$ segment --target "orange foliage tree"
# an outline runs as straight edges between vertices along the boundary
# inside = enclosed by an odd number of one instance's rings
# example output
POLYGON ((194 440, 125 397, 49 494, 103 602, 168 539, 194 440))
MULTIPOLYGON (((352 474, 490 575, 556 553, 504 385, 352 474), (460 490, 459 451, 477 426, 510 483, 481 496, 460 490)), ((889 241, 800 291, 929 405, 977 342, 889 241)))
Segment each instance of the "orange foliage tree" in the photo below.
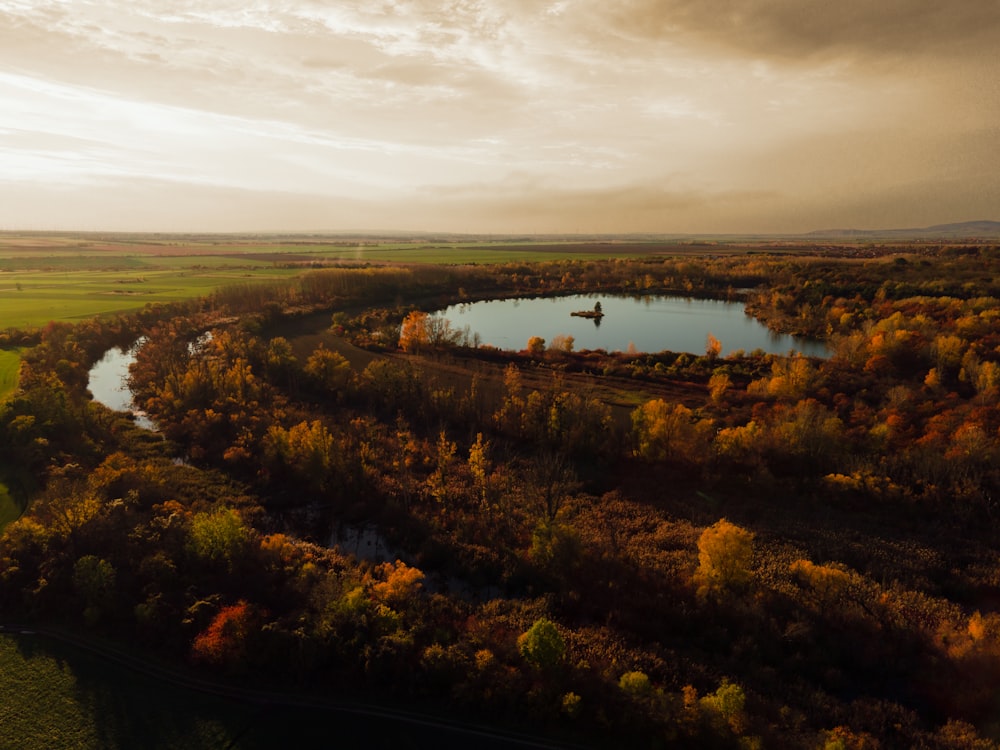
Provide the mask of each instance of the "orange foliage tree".
POLYGON ((415 352, 429 345, 428 313, 420 311, 412 311, 406 317, 401 325, 399 343, 400 348, 407 352, 415 352))
POLYGON ((246 600, 240 600, 236 604, 225 607, 220 610, 206 629, 195 637, 192 646, 192 655, 195 660, 222 666, 238 667, 244 664, 249 652, 248 643, 259 618, 246 600))

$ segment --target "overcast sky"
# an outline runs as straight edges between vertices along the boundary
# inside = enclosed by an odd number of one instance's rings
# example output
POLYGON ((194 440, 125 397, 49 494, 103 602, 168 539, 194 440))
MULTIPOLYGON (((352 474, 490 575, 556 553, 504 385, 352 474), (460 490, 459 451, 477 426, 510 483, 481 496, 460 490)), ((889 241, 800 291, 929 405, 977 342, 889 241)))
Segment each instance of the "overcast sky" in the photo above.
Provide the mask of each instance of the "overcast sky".
POLYGON ((837 227, 890 228, 1000 217, 1000 0, 505 0, 312 2, 305 0, 0 0, 0 228, 154 231, 409 230, 499 233, 794 232, 837 227))

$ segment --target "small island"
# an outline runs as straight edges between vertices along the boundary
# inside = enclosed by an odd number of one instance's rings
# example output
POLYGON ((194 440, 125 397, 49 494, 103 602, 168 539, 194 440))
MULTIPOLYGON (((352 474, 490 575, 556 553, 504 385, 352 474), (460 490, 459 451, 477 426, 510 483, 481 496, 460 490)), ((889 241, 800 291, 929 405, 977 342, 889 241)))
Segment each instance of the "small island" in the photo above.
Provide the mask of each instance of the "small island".
POLYGON ((595 303, 593 310, 589 310, 575 311, 571 312, 571 316, 574 316, 591 319, 601 319, 604 315, 600 301, 595 303))

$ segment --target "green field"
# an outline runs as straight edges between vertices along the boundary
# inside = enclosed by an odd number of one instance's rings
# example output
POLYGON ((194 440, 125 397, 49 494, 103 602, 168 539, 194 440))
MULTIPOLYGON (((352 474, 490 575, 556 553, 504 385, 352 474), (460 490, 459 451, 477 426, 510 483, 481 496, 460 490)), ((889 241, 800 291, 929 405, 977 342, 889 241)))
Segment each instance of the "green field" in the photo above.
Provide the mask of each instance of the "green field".
POLYGON ((151 303, 162 303, 199 297, 229 285, 285 279, 325 265, 348 263, 384 263, 479 264, 579 258, 593 259, 631 257, 640 255, 703 252, 707 247, 660 242, 502 241, 390 241, 293 238, 251 238, 239 236, 85 235, 51 235, 0 233, 0 329, 40 326, 52 320, 75 322, 99 315, 135 310, 151 303))
POLYGON ((10 394, 16 386, 20 362, 20 354, 18 350, 14 349, 0 349, 0 401, 10 394))
POLYGON ((230 744, 249 719, 249 712, 205 697, 166 688, 127 670, 33 636, 1 635, 0 640, 0 748, 44 749, 135 748, 245 747, 241 744, 230 744))
POLYGON ((218 288, 246 282, 276 280, 293 275, 296 271, 265 266, 193 268, 148 268, 140 273, 126 274, 119 271, 27 271, 0 274, 0 329, 39 326, 53 320, 74 322, 98 315, 138 309, 152 303, 164 303, 203 296, 218 288))
MULTIPOLYGON (((138 672, 130 668, 43 635, 0 634, 0 748, 23 750, 132 750, 187 750, 191 748, 227 748, 231 750, 266 750, 277 747, 418 747, 463 746, 474 740, 482 750, 510 747, 507 742, 481 734, 469 735, 382 715, 373 717, 364 711, 338 710, 335 705, 309 695, 274 701, 272 692, 266 698, 245 700, 198 692, 138 672)), ((165 671, 184 676, 184 665, 168 665, 165 671)))
POLYGON ((0 532, 4 529, 7 524, 17 519, 20 515, 22 510, 20 505, 10 493, 8 487, 0 481, 0 532))

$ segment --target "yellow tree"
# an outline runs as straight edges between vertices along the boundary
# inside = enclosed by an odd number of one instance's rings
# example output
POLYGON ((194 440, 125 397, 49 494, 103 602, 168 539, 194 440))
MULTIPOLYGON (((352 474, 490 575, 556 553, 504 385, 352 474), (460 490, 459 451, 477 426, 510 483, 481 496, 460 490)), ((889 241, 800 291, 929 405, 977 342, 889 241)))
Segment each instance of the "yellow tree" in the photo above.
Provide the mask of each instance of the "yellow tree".
POLYGON ((708 332, 706 343, 706 356, 710 359, 714 360, 720 356, 722 348, 721 342, 712 334, 708 332))
POLYGON ((430 339, 428 327, 428 313, 420 311, 412 311, 406 317, 401 325, 399 345, 405 352, 415 352, 428 345, 430 339))
POLYGON ((732 381, 728 374, 721 372, 716 372, 710 377, 708 386, 710 401, 716 404, 722 404, 726 393, 732 386, 732 381))
POLYGON ((695 576, 699 596, 721 595, 740 591, 746 588, 751 579, 750 567, 753 555, 753 533, 724 519, 721 519, 701 533, 698 542, 698 557, 699 563, 695 576))
POLYGON ((706 451, 711 438, 711 423, 706 420, 697 420, 691 410, 682 404, 669 404, 661 399, 654 399, 637 408, 632 414, 633 432, 636 443, 636 455, 651 461, 671 460, 679 458, 695 459, 706 451))
POLYGON ((492 466, 489 457, 490 442, 484 441, 481 431, 476 436, 476 442, 470 447, 468 459, 468 467, 473 478, 473 482, 482 507, 488 510, 491 504, 491 490, 492 486, 491 477, 492 466))
POLYGON ((351 375, 351 367, 349 361, 340 353, 328 349, 321 343, 308 358, 303 371, 317 387, 330 391, 337 392, 343 391, 348 385, 351 375))

